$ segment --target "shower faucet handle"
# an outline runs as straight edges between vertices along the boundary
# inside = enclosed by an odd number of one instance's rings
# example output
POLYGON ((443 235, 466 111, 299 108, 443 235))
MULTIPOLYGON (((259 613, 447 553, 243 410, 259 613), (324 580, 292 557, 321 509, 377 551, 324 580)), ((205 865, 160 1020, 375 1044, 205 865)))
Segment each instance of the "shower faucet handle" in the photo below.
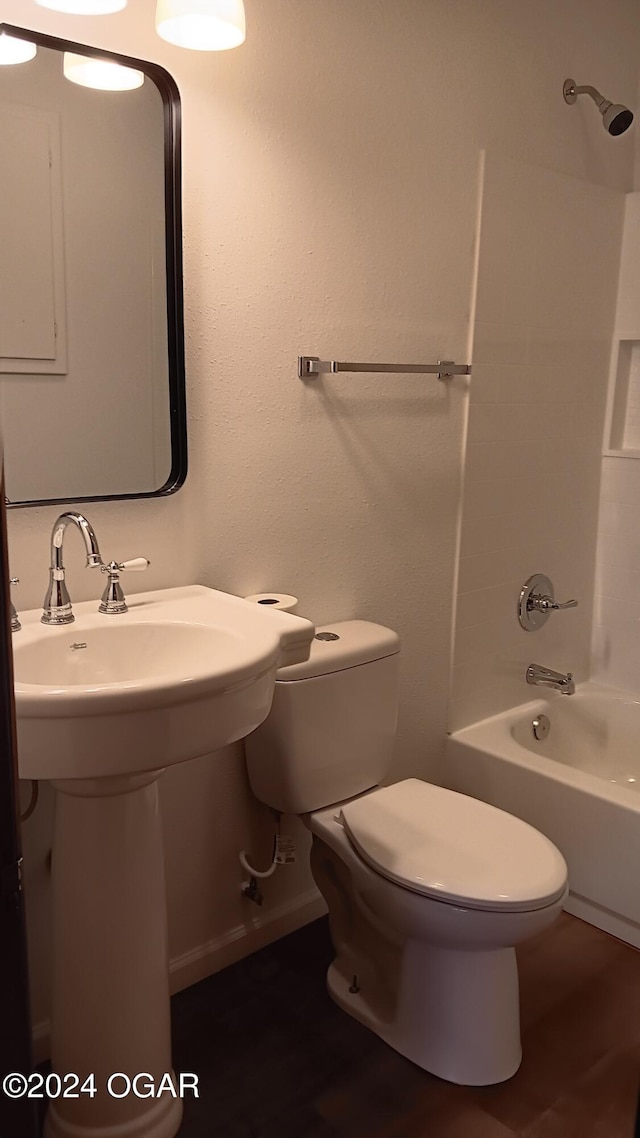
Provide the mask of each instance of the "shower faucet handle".
POLYGON ((552 611, 562 610, 577 607, 578 603, 577 599, 571 599, 565 602, 555 602, 552 597, 545 595, 535 595, 531 600, 531 607, 540 612, 546 613, 552 611))
POLYGON ((534 574, 525 582, 520 591, 518 606, 518 617, 521 627, 526 631, 535 631, 542 627, 552 612, 577 607, 578 603, 577 599, 571 599, 564 602, 555 602, 554 588, 550 579, 545 574, 534 574))

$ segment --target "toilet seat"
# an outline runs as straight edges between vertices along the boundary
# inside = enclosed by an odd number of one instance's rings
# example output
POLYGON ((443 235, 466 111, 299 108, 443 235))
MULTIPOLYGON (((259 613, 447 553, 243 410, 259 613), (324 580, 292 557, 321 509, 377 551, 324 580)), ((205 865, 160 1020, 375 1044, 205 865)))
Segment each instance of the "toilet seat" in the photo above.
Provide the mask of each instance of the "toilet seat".
POLYGON ((481 801, 417 779, 409 779, 377 790, 342 805, 339 818, 349 839, 364 861, 379 874, 404 888, 438 900, 480 910, 521 912, 544 908, 558 900, 566 889, 567 867, 557 848, 543 835, 522 820, 481 801))

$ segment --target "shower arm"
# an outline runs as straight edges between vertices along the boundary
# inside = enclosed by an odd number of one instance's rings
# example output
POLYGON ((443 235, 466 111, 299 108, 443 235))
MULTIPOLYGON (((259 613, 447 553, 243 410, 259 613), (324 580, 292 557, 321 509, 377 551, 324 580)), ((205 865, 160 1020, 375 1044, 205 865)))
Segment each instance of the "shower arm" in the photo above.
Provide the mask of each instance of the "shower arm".
POLYGON ((608 106, 612 105, 610 100, 608 100, 594 87, 590 85, 584 85, 582 86, 578 86, 574 89, 577 95, 585 93, 589 95, 600 109, 604 108, 606 110, 608 106))
POLYGON ((612 105, 611 101, 606 99, 596 88, 590 85, 586 85, 578 86, 572 83, 566 92, 571 96, 572 102, 578 95, 585 94, 590 96, 602 114, 612 105))

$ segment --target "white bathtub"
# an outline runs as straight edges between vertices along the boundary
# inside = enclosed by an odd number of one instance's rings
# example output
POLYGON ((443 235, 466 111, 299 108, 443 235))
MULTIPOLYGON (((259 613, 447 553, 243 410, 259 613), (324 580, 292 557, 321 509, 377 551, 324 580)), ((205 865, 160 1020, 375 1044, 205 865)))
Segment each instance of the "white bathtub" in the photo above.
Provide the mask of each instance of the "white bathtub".
POLYGON ((631 695, 592 683, 579 685, 573 697, 554 693, 451 734, 448 741, 447 785, 519 816, 548 836, 562 852, 569 866, 570 893, 565 909, 640 948, 640 700, 631 695), (533 734, 532 721, 540 712, 548 716, 552 726, 547 738, 539 742, 533 734))

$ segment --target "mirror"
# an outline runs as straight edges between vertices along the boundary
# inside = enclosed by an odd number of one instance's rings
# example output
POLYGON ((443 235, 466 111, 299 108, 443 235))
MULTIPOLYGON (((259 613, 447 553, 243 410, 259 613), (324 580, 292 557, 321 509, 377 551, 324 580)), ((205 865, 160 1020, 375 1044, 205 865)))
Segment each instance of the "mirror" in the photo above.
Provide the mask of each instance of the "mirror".
POLYGON ((36 46, 34 57, 22 63, 0 65, 0 409, 4 429, 6 494, 10 506, 166 495, 176 490, 187 477, 180 196, 180 104, 176 84, 162 67, 0 24, 0 48, 22 40, 36 46), (69 70, 75 56, 78 63, 101 60, 126 67, 124 75, 139 85, 127 90, 87 88, 69 70))

